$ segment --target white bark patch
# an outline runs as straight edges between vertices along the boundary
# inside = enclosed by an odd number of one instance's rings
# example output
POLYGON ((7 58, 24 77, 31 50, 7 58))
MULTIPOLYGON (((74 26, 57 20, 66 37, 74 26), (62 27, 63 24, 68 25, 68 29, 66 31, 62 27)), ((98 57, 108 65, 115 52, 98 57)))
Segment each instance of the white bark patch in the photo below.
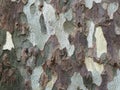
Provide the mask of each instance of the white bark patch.
MULTIPOLYGON (((31 32, 29 37, 27 38, 34 44, 32 45, 37 45, 42 51, 43 49, 45 44, 50 36, 49 33, 45 34, 41 33, 41 29, 39 20, 40 18, 41 12, 39 10, 38 6, 40 5, 40 1, 38 0, 28 0, 28 1, 27 5, 25 5, 23 10, 27 17, 29 26, 30 26, 30 32, 31 32), (37 8, 34 10, 34 14, 31 14, 30 7, 34 2, 34 6, 37 8)), ((44 12, 45 12, 49 15, 44 17, 49 17, 49 19, 51 14, 51 19, 53 17, 55 13, 53 12, 55 12, 53 7, 50 5, 45 3, 44 6, 44 12)))
POLYGON ((74 46, 70 45, 68 38, 68 36, 69 34, 64 31, 64 29, 63 25, 65 21, 64 14, 60 14, 59 18, 60 19, 56 21, 55 27, 56 33, 55 33, 57 37, 60 44, 60 47, 61 49, 66 47, 67 48, 68 56, 71 56, 73 54, 74 50, 74 46))
POLYGON ((94 62, 92 58, 87 58, 86 56, 85 62, 87 69, 87 70, 92 72, 93 82, 94 83, 99 86, 100 86, 101 82, 102 82, 101 73, 103 72, 104 68, 104 66, 102 65, 97 64, 99 63, 94 62))
POLYGON ((90 9, 92 8, 93 4, 93 0, 85 0, 85 6, 90 9))
POLYGON ((89 33, 87 37, 88 44, 88 48, 92 48, 93 46, 93 36, 95 27, 95 23, 94 25, 93 21, 88 21, 87 23, 87 27, 89 31, 89 33))
POLYGON ((71 78, 71 84, 69 85, 67 90, 77 90, 77 88, 84 90, 88 90, 84 85, 82 75, 81 77, 80 73, 76 73, 76 71, 71 78))
MULTIPOLYGON (((43 90, 42 87, 41 85, 40 87, 40 81, 39 80, 41 75, 43 71, 42 67, 40 66, 38 67, 36 67, 33 71, 32 75, 31 76, 31 81, 32 85, 30 86, 32 86, 32 90, 43 90)), ((52 77, 51 81, 48 82, 46 88, 45 86, 45 90, 52 90, 53 87, 57 79, 57 76, 56 75, 52 75, 52 77)))
POLYGON ((13 43, 11 34, 8 32, 7 33, 6 38, 6 42, 4 46, 3 45, 3 50, 7 49, 10 50, 13 48, 14 48, 14 44, 13 43))
POLYGON ((98 3, 99 3, 103 0, 85 0, 85 6, 90 9, 93 7, 93 2, 98 3))
POLYGON ((97 57, 100 58, 100 57, 103 53, 107 53, 107 43, 105 39, 103 34, 102 29, 101 27, 97 27, 96 29, 95 36, 96 40, 97 52, 97 57))
POLYGON ((42 74, 43 70, 41 66, 37 67, 33 70, 33 72, 31 76, 31 85, 32 83, 31 87, 32 85, 32 90, 41 90, 40 84, 39 83, 40 75, 42 74))
MULTIPOLYGON (((66 19, 64 15, 65 14, 60 14, 60 16, 58 18, 56 17, 54 7, 53 9, 52 5, 48 4, 45 2, 44 3, 43 12, 45 23, 47 30, 47 34, 45 34, 41 33, 41 29, 40 25, 39 20, 41 13, 38 8, 39 3, 40 4, 39 0, 33 1, 34 0, 29 0, 27 4, 27 5, 24 6, 24 13, 26 14, 30 28, 30 37, 28 39, 34 44, 32 45, 37 45, 42 51, 44 47, 44 46, 48 39, 51 35, 56 34, 57 37, 59 41, 61 47, 60 47, 61 49, 65 47, 66 47, 68 52, 68 56, 71 56, 73 54, 74 50, 74 46, 70 45, 69 41, 68 40, 68 33, 65 33, 63 26, 63 22, 64 23, 66 19), (31 14, 30 11, 30 7, 34 2, 34 6, 36 7, 36 10, 34 10, 34 14, 31 14)), ((71 19, 71 18, 72 17, 68 18, 71 19)))
MULTIPOLYGON (((47 7, 45 11, 45 8, 43 8, 43 13, 45 17, 45 20, 48 32, 50 33, 48 34, 52 34, 50 35, 55 34, 56 35, 60 44, 60 48, 62 49, 62 48, 66 47, 68 52, 68 56, 71 56, 73 54, 74 50, 74 46, 72 44, 71 46, 68 40, 68 33, 65 32, 64 29, 63 25, 66 20, 65 15, 64 14, 60 14, 58 18, 55 16, 55 10, 53 8, 49 8, 53 6, 48 5, 50 6, 49 7, 47 5, 48 4, 45 4, 46 6, 47 7)), ((70 19, 73 17, 70 17, 66 19, 70 19)))
POLYGON ((72 9, 69 9, 64 15, 65 18, 69 21, 71 21, 73 17, 72 9))
POLYGON ((44 2, 43 12, 44 16, 45 23, 47 28, 48 35, 51 35, 55 34, 55 30, 54 26, 56 22, 55 10, 54 9, 51 5, 44 2))
POLYGON ((119 6, 120 5, 116 2, 112 2, 114 3, 110 3, 108 6, 108 9, 107 9, 109 17, 111 18, 109 19, 113 19, 113 15, 117 10, 119 6))
POLYGON ((107 86, 108 88, 108 90, 120 90, 120 70, 117 70, 117 75, 115 76, 113 81, 109 82, 107 86))

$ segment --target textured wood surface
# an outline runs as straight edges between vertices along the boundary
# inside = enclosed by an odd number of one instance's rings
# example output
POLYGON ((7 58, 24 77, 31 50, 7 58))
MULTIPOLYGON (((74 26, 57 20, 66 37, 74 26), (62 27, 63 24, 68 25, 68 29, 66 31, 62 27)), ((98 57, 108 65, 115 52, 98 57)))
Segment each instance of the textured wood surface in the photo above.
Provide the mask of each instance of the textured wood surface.
POLYGON ((120 0, 0 0, 0 90, 120 90, 120 54, 120 0))

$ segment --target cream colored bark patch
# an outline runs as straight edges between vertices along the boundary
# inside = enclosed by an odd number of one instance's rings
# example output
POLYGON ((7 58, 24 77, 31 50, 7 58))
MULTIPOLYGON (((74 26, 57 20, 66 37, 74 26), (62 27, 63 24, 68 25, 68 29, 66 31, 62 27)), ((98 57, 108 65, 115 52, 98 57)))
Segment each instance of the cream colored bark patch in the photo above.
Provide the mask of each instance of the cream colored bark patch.
POLYGON ((101 27, 97 27, 96 29, 95 36, 96 40, 97 52, 97 56, 99 59, 102 54, 103 53, 107 53, 107 43, 105 39, 103 34, 102 29, 101 27))
POLYGON ((84 85, 82 75, 81 77, 80 73, 75 72, 71 78, 71 84, 69 85, 67 90, 77 90, 79 88, 81 90, 81 89, 84 90, 88 90, 84 85))
POLYGON ((108 90, 120 90, 120 70, 117 70, 117 74, 114 78, 114 80, 109 83, 108 82, 107 88, 108 86, 108 90))
POLYGON ((48 83, 45 90, 52 90, 53 87, 57 79, 57 76, 53 75, 55 76, 52 76, 52 80, 49 82, 48 83))
POLYGON ((108 7, 108 4, 107 3, 103 3, 102 6, 106 11, 108 7))
POLYGON ((118 35, 120 35, 120 26, 117 26, 115 23, 115 33, 118 35))
POLYGON ((86 56, 85 60, 85 64, 87 68, 87 70, 92 72, 93 82, 97 85, 99 86, 100 85, 102 81, 101 74, 104 69, 104 66, 102 65, 97 64, 99 63, 94 62, 92 58, 87 58, 86 56))
POLYGON ((16 0, 11 0, 12 2, 16 2, 16 0))
POLYGON ((6 38, 6 42, 4 46, 3 47, 4 51, 5 49, 12 50, 10 49, 14 48, 14 44, 13 43, 11 34, 8 32, 7 33, 6 38))
POLYGON ((120 48, 119 50, 118 57, 120 61, 120 48))

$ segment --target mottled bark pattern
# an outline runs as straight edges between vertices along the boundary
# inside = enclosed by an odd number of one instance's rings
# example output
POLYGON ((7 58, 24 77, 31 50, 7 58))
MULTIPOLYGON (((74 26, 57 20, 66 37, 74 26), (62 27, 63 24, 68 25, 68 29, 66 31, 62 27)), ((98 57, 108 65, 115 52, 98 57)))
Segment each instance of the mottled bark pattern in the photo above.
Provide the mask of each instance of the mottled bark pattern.
MULTIPOLYGON (((0 0, 0 90, 120 90, 120 70, 119 72, 120 64, 120 0, 0 0), (9 43, 10 37, 7 41, 8 35, 10 32, 12 44, 15 46, 10 49, 9 48, 5 48, 5 44, 9 43)), ((6 46, 11 47, 11 43, 6 46)))

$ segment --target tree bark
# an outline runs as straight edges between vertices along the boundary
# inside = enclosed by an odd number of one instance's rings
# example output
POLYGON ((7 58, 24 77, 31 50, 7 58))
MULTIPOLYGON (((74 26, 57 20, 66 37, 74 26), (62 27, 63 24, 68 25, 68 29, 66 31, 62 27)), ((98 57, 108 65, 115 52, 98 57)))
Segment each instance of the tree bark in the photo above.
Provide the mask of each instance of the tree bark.
POLYGON ((120 52, 120 1, 118 0, 0 0, 0 90, 119 90, 120 88, 120 52))

